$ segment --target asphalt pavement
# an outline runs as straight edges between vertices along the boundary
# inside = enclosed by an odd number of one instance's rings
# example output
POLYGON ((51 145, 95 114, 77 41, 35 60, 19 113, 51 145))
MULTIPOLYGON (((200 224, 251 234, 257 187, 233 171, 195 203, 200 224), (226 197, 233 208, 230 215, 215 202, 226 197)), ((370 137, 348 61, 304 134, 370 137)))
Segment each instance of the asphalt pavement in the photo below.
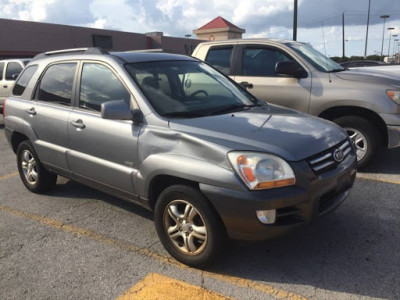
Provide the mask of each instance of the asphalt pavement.
POLYGON ((359 174, 352 191, 347 199, 336 211, 289 235, 268 241, 253 243, 232 243, 229 250, 212 266, 202 270, 187 267, 177 262, 169 256, 160 243, 154 227, 152 213, 134 205, 60 177, 56 189, 42 195, 34 194, 25 189, 17 173, 15 157, 4 136, 4 126, 0 124, 0 299, 118 299, 131 295, 139 299, 283 299, 400 299, 400 149, 382 151, 371 165, 359 174))

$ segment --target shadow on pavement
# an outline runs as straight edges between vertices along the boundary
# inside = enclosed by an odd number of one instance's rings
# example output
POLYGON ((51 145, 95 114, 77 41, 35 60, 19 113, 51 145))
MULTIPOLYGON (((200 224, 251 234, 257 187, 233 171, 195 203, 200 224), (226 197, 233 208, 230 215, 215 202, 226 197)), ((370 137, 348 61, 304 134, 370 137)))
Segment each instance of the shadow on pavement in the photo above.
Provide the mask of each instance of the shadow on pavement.
POLYGON ((400 148, 396 148, 392 149, 382 149, 376 156, 371 163, 359 171, 361 173, 383 173, 387 174, 400 175, 400 148))

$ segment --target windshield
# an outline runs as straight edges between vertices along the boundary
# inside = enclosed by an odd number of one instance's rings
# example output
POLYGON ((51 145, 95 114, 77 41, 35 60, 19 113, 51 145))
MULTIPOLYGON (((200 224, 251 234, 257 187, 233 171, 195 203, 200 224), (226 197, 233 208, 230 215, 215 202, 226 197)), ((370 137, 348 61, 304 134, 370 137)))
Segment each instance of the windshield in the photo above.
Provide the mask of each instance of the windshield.
POLYGON ((125 67, 147 98, 150 103, 161 116, 170 117, 197 117, 215 114, 220 114, 248 107, 261 105, 250 94, 239 88, 226 77, 204 63, 196 61, 159 61, 155 62, 144 62, 127 64, 125 67))
POLYGON ((306 44, 291 42, 285 44, 293 49, 310 63, 318 70, 324 72, 335 72, 344 71, 345 69, 341 66, 332 60, 322 54, 310 46, 306 44))

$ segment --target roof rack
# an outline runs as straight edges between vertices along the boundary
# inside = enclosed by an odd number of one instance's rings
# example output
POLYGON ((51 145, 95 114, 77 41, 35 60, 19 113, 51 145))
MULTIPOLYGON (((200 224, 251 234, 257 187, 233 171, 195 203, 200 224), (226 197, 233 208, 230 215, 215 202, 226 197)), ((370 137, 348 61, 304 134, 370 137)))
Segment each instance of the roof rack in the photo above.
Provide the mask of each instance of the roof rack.
POLYGON ((60 55, 82 54, 109 54, 109 52, 101 48, 94 47, 90 47, 88 48, 79 48, 67 49, 44 52, 37 55, 32 59, 39 59, 51 56, 60 55))

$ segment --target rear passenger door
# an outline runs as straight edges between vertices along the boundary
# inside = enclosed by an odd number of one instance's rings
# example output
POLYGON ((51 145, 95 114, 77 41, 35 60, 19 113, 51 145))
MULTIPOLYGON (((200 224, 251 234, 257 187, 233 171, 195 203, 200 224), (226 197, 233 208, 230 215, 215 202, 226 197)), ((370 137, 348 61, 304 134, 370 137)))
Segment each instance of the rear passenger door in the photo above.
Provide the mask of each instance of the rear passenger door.
POLYGON ((113 100, 123 100, 133 108, 135 102, 131 99, 131 95, 121 80, 110 66, 99 62, 83 62, 80 72, 79 87, 76 96, 76 106, 69 118, 68 123, 69 143, 71 150, 68 154, 68 162, 75 176, 88 184, 99 184, 110 187, 124 193, 125 196, 130 197, 135 194, 133 180, 137 173, 137 141, 140 130, 140 126, 133 125, 132 121, 102 119, 100 111, 102 103, 113 100))
MULTIPOLYGON (((25 121, 30 124, 36 134, 37 140, 33 141, 37 153, 41 161, 57 169, 61 173, 68 172, 68 167, 66 159, 66 153, 68 150, 68 142, 67 123, 69 115, 72 109, 72 97, 74 89, 74 79, 76 75, 77 66, 77 62, 63 62, 49 65, 44 71, 36 86, 36 90, 34 94, 33 101, 26 102, 24 111, 25 117, 25 121)), ((23 80, 23 75, 33 66, 29 66, 21 77, 19 81, 23 80)), ((15 90, 19 90, 19 83, 16 84, 15 90)))

